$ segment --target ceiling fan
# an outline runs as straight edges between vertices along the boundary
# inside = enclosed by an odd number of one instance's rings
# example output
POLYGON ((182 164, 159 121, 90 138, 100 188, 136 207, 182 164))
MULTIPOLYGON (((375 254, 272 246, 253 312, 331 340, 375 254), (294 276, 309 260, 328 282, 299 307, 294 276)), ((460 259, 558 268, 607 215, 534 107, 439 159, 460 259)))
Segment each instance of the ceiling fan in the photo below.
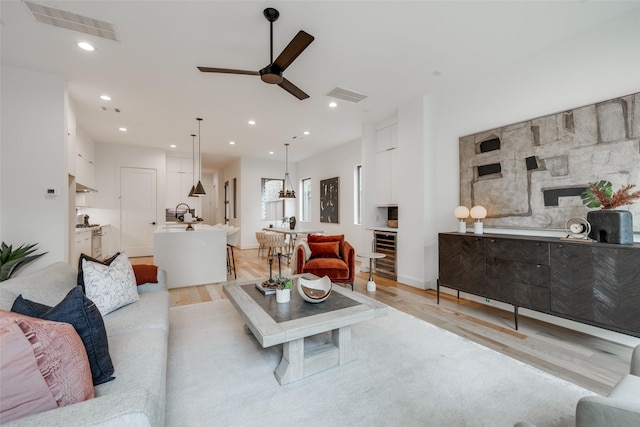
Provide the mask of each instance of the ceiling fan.
POLYGON ((300 100, 306 99, 310 96, 300 89, 288 80, 283 77, 283 73, 291 64, 311 43, 315 38, 301 29, 274 61, 273 58, 273 24, 279 17, 279 12, 273 8, 266 8, 263 12, 264 16, 270 23, 270 64, 258 71, 254 71, 205 67, 196 67, 202 72, 254 75, 259 75, 262 81, 271 84, 276 84, 300 100))

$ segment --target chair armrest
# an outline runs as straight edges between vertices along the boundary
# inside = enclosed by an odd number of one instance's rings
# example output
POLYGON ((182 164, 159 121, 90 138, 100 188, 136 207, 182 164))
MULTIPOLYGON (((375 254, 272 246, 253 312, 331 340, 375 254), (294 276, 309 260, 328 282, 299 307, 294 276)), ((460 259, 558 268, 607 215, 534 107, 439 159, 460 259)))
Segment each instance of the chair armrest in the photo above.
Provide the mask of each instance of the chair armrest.
POLYGON ((344 240, 342 251, 343 249, 344 259, 349 269, 349 279, 352 284, 355 277, 355 251, 352 245, 348 242, 344 240))
POLYGON ((630 368, 630 374, 637 376, 640 376, 640 345, 639 345, 634 348, 631 359, 630 368))
POLYGON ((640 401, 634 400, 612 398, 600 396, 590 396, 579 399, 576 408, 576 427, 592 427, 618 425, 640 425, 640 401))
POLYGON ((306 262, 306 258, 305 249, 302 245, 297 245, 295 251, 295 268, 296 268, 295 272, 298 274, 303 273, 303 269, 306 262))

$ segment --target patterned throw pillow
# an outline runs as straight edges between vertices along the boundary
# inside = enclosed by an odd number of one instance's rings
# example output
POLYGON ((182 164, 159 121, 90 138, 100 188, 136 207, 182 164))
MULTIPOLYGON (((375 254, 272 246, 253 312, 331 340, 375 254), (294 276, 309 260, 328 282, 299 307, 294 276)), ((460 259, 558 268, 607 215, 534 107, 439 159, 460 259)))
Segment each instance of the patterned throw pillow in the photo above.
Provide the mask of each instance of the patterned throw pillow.
POLYGON ((126 254, 120 253, 109 266, 100 263, 84 260, 82 262, 86 296, 94 302, 103 316, 121 307, 138 301, 139 296, 133 269, 126 254))
POLYGON ((78 286, 81 286, 83 292, 85 292, 84 278, 83 269, 83 260, 90 261, 102 264, 109 266, 120 254, 120 251, 112 256, 102 261, 89 256, 83 253, 80 255, 78 264, 77 283, 78 286))

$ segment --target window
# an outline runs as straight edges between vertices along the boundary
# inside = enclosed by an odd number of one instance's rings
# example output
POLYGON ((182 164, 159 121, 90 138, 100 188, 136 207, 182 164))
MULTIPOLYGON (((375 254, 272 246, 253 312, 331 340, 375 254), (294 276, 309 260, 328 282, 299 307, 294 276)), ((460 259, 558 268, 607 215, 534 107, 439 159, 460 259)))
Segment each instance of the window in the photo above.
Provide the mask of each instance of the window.
POLYGON ((311 221, 311 178, 307 178, 302 180, 302 197, 301 201, 302 205, 301 212, 301 221, 311 221))
POLYGON ((362 224, 362 165, 357 165, 354 172, 354 224, 362 224))
POLYGON ((284 179, 276 179, 262 178, 261 205, 261 220, 281 220, 284 216, 284 200, 279 199, 279 193, 284 187, 284 179))

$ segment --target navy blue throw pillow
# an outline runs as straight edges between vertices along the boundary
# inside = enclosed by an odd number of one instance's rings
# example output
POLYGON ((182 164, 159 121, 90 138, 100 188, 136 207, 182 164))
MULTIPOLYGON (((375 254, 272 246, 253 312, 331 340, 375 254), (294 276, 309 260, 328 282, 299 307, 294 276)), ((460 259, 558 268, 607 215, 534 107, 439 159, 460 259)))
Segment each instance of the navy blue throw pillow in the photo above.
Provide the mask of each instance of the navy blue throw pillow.
POLYGON ((11 311, 21 314, 46 320, 69 323, 75 328, 85 347, 90 365, 94 386, 113 380, 114 369, 108 348, 108 341, 104 322, 100 311, 91 300, 84 295, 80 286, 76 286, 67 294, 63 300, 54 307, 51 307, 25 299, 21 295, 14 301, 11 311))

